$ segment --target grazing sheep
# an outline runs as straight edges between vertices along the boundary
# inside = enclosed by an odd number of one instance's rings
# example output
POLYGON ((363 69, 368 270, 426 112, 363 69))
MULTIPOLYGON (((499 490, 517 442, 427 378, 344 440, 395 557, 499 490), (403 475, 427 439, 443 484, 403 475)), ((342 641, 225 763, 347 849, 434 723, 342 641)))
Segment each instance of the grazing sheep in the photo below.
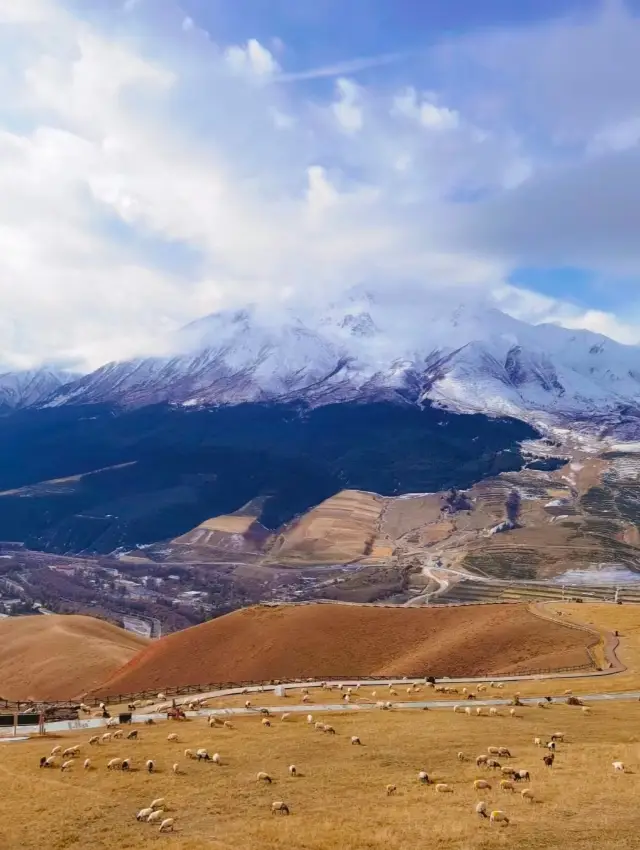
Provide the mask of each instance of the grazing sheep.
POLYGON ((564 740, 565 734, 561 732, 556 732, 551 735, 551 741, 556 742, 554 741, 558 741, 563 742, 564 740))
POLYGON ((541 738, 537 737, 536 736, 533 740, 534 745, 537 746, 542 746, 542 742, 541 738))
POLYGON ((471 716, 472 712, 470 707, 467 706, 465 709, 465 714, 469 716, 471 716))
POLYGON ((147 818, 147 823, 158 823, 163 820, 164 810, 160 808, 152 812, 147 818))
MULTIPOLYGON (((60 746, 55 746, 51 751, 50 756, 54 756, 62 752, 62 747, 60 746)), ((96 735, 96 739, 97 741, 97 737, 96 735)))
POLYGON ((280 718, 281 722, 287 721, 289 720, 291 715, 287 712, 288 713, 283 713, 280 718))
POLYGON ((288 771, 290 776, 294 777, 298 776, 297 770, 296 766, 292 764, 292 765, 289 766, 288 771))
POLYGON ((302 699, 302 703, 307 704, 312 701, 308 695, 304 695, 302 699))
POLYGON ((491 812, 490 817, 490 823, 500 823, 505 826, 509 825, 509 819, 503 811, 496 810, 491 812))
POLYGON ((131 764, 131 759, 128 758, 123 760, 121 766, 121 770, 126 771, 130 770, 131 764))
POLYGON ((195 759, 196 757, 194 751, 191 749, 185 749, 184 752, 184 757, 188 759, 195 759))
POLYGON ((112 770, 116 769, 120 769, 122 765, 122 758, 112 758, 107 765, 107 769, 112 770))
POLYGON ((166 806, 166 802, 165 798, 156 798, 151 802, 150 807, 153 810, 160 809, 164 809, 166 806))
POLYGON ((261 723, 264 727, 271 727, 271 723, 269 719, 267 718, 262 718, 261 723))
POLYGON ((459 713, 461 710, 462 712, 462 707, 459 705, 454 705, 453 709, 453 713, 459 713))
POLYGON ((214 716, 210 716, 207 721, 210 728, 216 726, 221 726, 222 722, 218 717, 214 716))
POLYGON ((245 700, 245 709, 249 709, 251 707, 251 703, 248 699, 246 702, 245 700))
POLYGON ((147 820, 149 816, 153 811, 153 809, 149 807, 150 808, 144 808, 139 811, 136 816, 136 820, 139 821, 147 820))
POLYGON ((552 752, 555 751, 556 747, 555 741, 551 741, 546 744, 547 749, 552 752))
POLYGON ((173 831, 174 825, 174 818, 168 818, 163 820, 158 831, 162 832, 169 831, 169 830, 173 831))
POLYGON ((212 759, 209 755, 207 750, 203 748, 198 748, 196 751, 196 758, 198 761, 202 760, 206 761, 210 761, 212 759))
POLYGON ((468 691, 469 690, 465 687, 462 688, 462 693, 463 695, 467 695, 468 691))
POLYGON ((83 767, 84 770, 89 770, 91 766, 91 762, 89 758, 88 758, 84 760, 83 767))
POLYGON ((221 757, 219 753, 214 753, 214 754, 211 759, 212 762, 220 766, 222 764, 221 757))
POLYGON ((511 758, 511 754, 508 748, 502 746, 498 748, 498 755, 502 757, 511 758))
POLYGON ((61 771, 65 771, 69 769, 74 766, 74 762, 73 760, 69 760, 62 763, 61 767, 61 771))
POLYGON ((583 706, 582 709, 581 708, 583 714, 591 714, 591 708, 586 706, 583 706))
POLYGON ((262 781, 270 784, 272 783, 272 779, 269 774, 263 771, 258 772, 256 777, 256 781, 260 782, 262 781))
POLYGON ((324 723, 319 721, 315 721, 314 728, 318 731, 324 731, 324 723))
POLYGON ((499 714, 498 709, 494 707, 491 707, 489 710, 489 715, 492 716, 498 716, 499 714))
POLYGON ((178 733, 170 733, 167 737, 167 741, 170 742, 178 742, 179 738, 177 734, 178 733))
POLYGON ((623 762, 619 761, 614 761, 612 764, 614 771, 619 772, 625 772, 625 766, 623 762))
POLYGON ((537 702, 537 707, 544 709, 548 706, 547 705, 544 701, 541 700, 537 702))
MULTIPOLYGON (((94 735, 89 739, 88 744, 93 746, 94 745, 99 745, 100 739, 98 735, 94 735)), ((54 748, 58 750, 61 748, 54 748)))
POLYGON ((497 755, 499 754, 499 750, 500 748, 496 746, 490 746, 488 747, 487 748, 487 752, 491 755, 497 755))
MULTIPOLYGON (((138 735, 138 731, 136 730, 132 730, 126 735, 126 739, 129 740, 133 740, 137 739, 138 735)), ((149 718, 149 720, 144 722, 148 723, 152 723, 151 724, 154 722, 152 718, 149 718)))
POLYGON ((110 741, 112 737, 112 733, 104 733, 101 737, 101 742, 106 743, 110 741))
POLYGON ((508 767, 506 766, 501 768, 501 772, 503 776, 508 776, 513 777, 515 773, 516 772, 514 768, 508 767))
POLYGON ((474 788, 477 790, 482 790, 484 789, 491 790, 491 784, 486 780, 482 779, 478 779, 474 781, 474 788))
POLYGON ((148 773, 153 773, 154 769, 155 769, 155 765, 153 760, 150 759, 146 761, 145 766, 148 773))
POLYGON ((310 714, 308 714, 307 717, 307 723, 309 724, 313 723, 313 716, 310 714))
POLYGON ((55 756, 51 756, 47 758, 43 757, 40 761, 40 767, 48 768, 55 766, 55 756))
POLYGON ((113 740, 120 739, 122 739, 124 734, 122 730, 116 730, 118 731, 114 732, 112 736, 113 740))
POLYGON ((488 817, 487 812, 487 806, 486 802, 482 801, 476 804, 475 808, 475 812, 481 817, 486 818, 488 817))
POLYGON ((233 725, 230 721, 226 720, 228 721, 224 721, 223 726, 226 728, 230 729, 234 729, 233 725))
POLYGON ((334 727, 330 725, 324 724, 322 732, 334 735, 336 734, 334 727))
MULTIPOLYGON (((515 717, 517 716, 515 708, 511 708, 509 713, 511 717, 515 717)), ((492 814, 493 816, 493 813, 492 814)))
POLYGON ((172 766, 172 771, 175 775, 179 775, 181 772, 180 768, 179 763, 174 763, 172 766))
POLYGON ((62 757, 65 758, 69 757, 72 758, 76 756, 79 750, 79 746, 73 746, 75 747, 70 747, 66 749, 62 752, 62 757))
POLYGON ((514 791, 514 786, 512 780, 502 779, 500 782, 500 787, 502 791, 514 791))
POLYGON ((528 770, 521 769, 516 771, 513 775, 513 779, 517 782, 527 780, 525 781, 530 781, 530 775, 528 770))
POLYGON ((361 745, 361 741, 359 737, 357 736, 351 736, 351 744, 354 745, 361 745))
POLYGON ((106 724, 107 728, 116 728, 118 727, 119 723, 118 719, 114 717, 109 719, 106 724))
POLYGON ((438 783, 435 787, 436 792, 441 793, 453 793, 453 788, 449 784, 445 783, 438 783))
POLYGON ((501 769, 501 764, 495 759, 492 758, 487 760, 486 765, 487 768, 496 769, 501 769))
POLYGON ((476 759, 476 764, 479 768, 482 764, 486 766, 488 760, 488 756, 481 754, 476 759))
POLYGON ((39 767, 42 768, 47 766, 47 757, 43 756, 42 758, 41 756, 39 763, 39 767))
POLYGON ((521 790, 521 796, 524 800, 528 800, 529 802, 533 802, 534 800, 534 796, 532 791, 528 788, 521 790))
POLYGON ((476 709, 476 714, 477 716, 481 716, 483 712, 483 711, 482 707, 478 706, 476 709))
POLYGON ((429 784, 429 779, 428 775, 426 771, 420 771, 418 774, 418 781, 425 784, 429 784))
POLYGON ((387 784, 386 788, 386 792, 387 796, 389 796, 396 792, 397 788, 398 787, 394 784, 387 784))
POLYGON ((276 814, 289 815, 290 811, 286 803, 282 801, 276 801, 271 804, 271 810, 272 814, 276 814))
POLYGON ((457 754, 457 757, 458 761, 463 762, 467 760, 467 758, 463 752, 461 751, 460 750, 457 754))
POLYGON ((547 767, 552 767, 554 760, 554 755, 552 752, 551 754, 544 756, 543 759, 544 762, 547 767))

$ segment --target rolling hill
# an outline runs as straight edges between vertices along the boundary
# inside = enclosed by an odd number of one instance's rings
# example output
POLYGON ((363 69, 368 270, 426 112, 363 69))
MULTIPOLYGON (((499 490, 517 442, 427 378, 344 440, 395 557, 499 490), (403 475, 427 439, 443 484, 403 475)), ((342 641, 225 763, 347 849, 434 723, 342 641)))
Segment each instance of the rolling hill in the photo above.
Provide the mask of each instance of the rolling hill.
POLYGON ((290 606, 261 606, 244 609, 160 639, 147 647, 95 691, 102 696, 136 692, 149 689, 232 681, 267 680, 281 678, 425 675, 447 676, 507 674, 531 670, 538 671, 591 664, 586 648, 594 640, 590 634, 539 619, 523 605, 510 605, 412 609, 326 604, 290 606))
POLYGON ((90 617, 74 615, 33 616, 0 619, 0 694, 2 698, 14 700, 61 700, 78 698, 96 686, 147 646, 147 640, 103 621, 90 617))

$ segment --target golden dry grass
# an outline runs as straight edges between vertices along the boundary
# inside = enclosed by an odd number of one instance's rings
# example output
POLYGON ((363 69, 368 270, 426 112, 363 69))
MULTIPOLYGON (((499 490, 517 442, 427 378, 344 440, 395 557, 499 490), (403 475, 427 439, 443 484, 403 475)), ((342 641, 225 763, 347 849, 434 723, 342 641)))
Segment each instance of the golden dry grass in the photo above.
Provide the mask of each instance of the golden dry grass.
POLYGON ((3 698, 20 700, 33 699, 61 700, 78 697, 97 685, 146 647, 149 642, 144 638, 92 617, 77 615, 34 616, 0 619, 0 694, 3 698))
POLYGON ((46 846, 50 850, 170 847, 174 850, 202 850, 209 848, 336 850, 405 850, 410 847, 435 846, 444 850, 481 850, 512 845, 529 848, 579 847, 583 850, 630 850, 637 847, 640 816, 636 803, 640 785, 639 704, 594 705, 592 716, 568 707, 518 709, 519 717, 466 717, 447 710, 424 712, 364 712, 322 717, 337 728, 335 737, 317 732, 301 718, 263 728, 258 718, 234 720, 235 729, 209 729, 204 720, 140 728, 140 742, 114 742, 96 749, 88 746, 89 731, 2 746, 3 816, 0 820, 0 846, 5 850, 46 846), (499 777, 456 759, 458 749, 474 757, 491 745, 507 745, 515 756, 508 764, 529 770, 536 803, 526 803, 519 794, 499 791, 499 777), (135 822, 135 812, 162 795, 176 821, 176 834, 159 835, 158 828, 135 822), (71 772, 38 769, 38 760, 55 744, 83 743, 81 759, 71 772), (546 736, 558 729, 567 733, 567 744, 559 745, 555 766, 549 771, 542 763, 542 750, 533 745, 533 736, 546 736), (155 758, 160 772, 150 775, 142 770, 125 773, 106 771, 107 760, 115 756, 131 756, 137 768, 149 757, 155 758), (474 805, 480 799, 508 813, 512 824, 501 828, 475 816, 474 805), (186 761, 182 754, 186 746, 220 752, 223 766, 186 761), (433 780, 451 783, 455 792, 443 796, 417 782, 417 771, 426 769, 433 780), (282 799, 291 807, 291 817, 271 815, 269 805, 282 799), (477 777, 488 778, 494 786, 490 792, 475 792, 472 782, 477 777), (254 778, 260 769, 273 775, 274 785, 259 785, 254 778), (623 760, 631 773, 614 775, 611 761, 623 760), (169 768, 174 761, 181 761, 185 774, 174 777, 169 768), (89 754, 96 769, 82 771, 82 759, 89 754), (178 731, 180 744, 168 744, 167 732, 178 731), (291 779, 286 770, 294 762, 302 775, 291 779), (386 784, 397 784, 397 794, 387 797, 386 784), (361 737, 363 747, 350 745, 352 733, 361 737))

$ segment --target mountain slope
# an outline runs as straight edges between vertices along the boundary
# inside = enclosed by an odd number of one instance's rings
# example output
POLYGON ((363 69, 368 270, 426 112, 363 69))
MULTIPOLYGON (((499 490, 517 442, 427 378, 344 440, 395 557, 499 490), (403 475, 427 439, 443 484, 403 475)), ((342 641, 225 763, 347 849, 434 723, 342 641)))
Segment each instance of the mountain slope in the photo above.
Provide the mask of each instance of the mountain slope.
POLYGON ((17 700, 60 700, 77 698, 96 686, 147 646, 148 640, 110 624, 90 617, 71 615, 35 615, 0 620, 0 643, 2 650, 0 661, 0 694, 3 698, 17 700))
POLYGON ((593 416, 616 417, 622 408, 640 409, 640 348, 626 346, 588 331, 571 331, 552 325, 531 326, 483 304, 451 307, 434 303, 422 323, 407 322, 408 314, 370 294, 357 292, 313 322, 290 315, 282 325, 264 320, 256 310, 216 314, 187 326, 170 342, 177 355, 110 364, 59 389, 45 403, 50 406, 104 402, 129 407, 165 402, 190 406, 232 404, 252 401, 295 400, 317 405, 348 400, 406 400, 412 402, 432 400, 449 408, 528 418, 543 413, 562 418, 593 416))
POLYGON ((198 683, 316 677, 342 677, 376 675, 403 676, 466 676, 507 674, 515 671, 591 664, 585 647, 594 639, 589 634, 538 619, 523 605, 478 606, 471 608, 409 609, 321 604, 317 605, 247 608, 168 636, 150 645, 96 691, 99 696, 198 683))
POLYGON ((44 368, 15 372, 6 372, 0 373, 0 411, 17 409, 37 405, 58 391, 68 382, 76 379, 78 375, 44 367, 44 368))

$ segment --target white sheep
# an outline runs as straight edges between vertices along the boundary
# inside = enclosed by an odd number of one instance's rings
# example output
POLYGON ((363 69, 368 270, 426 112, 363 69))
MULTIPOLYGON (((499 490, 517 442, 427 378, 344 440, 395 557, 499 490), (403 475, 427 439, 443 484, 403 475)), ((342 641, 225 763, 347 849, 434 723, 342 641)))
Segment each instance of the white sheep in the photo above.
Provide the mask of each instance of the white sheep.
POLYGON ((211 759, 213 763, 220 766, 222 764, 221 757, 219 753, 214 753, 214 754, 211 759))
POLYGON ((161 808, 152 812, 147 818, 147 823, 158 823, 163 820, 164 810, 161 808))
POLYGON ((581 710, 582 710, 582 713, 587 715, 591 714, 591 708, 587 706, 583 706, 581 710))
POLYGON ((489 710, 489 715, 492 716, 498 716, 499 713, 497 708, 493 707, 492 706, 489 710))
POLYGON ((160 809, 164 809, 166 806, 166 802, 165 798, 156 798, 151 802, 150 807, 153 810, 160 809))
POLYGON ((307 704, 312 701, 311 700, 309 696, 305 694, 302 699, 303 704, 307 704))
POLYGON ((309 714, 307 716, 307 722, 308 724, 312 724, 313 722, 313 715, 309 714))
POLYGON ((196 757, 194 751, 189 748, 184 750, 184 757, 187 759, 195 759, 196 757))
POLYGON ((458 761, 463 762, 467 760, 466 756, 465 755, 462 751, 460 751, 457 753, 457 757, 458 761))
POLYGON ((488 761, 488 756, 483 754, 480 755, 476 757, 476 764, 479 768, 482 765, 486 765, 488 761))
POLYGON ((491 790, 491 784, 486 780, 482 779, 478 779, 474 781, 474 788, 477 790, 482 790, 484 789, 491 790))
POLYGON ((497 748, 499 749, 497 754, 502 757, 504 757, 511 758, 511 754, 509 749, 507 747, 501 746, 497 748))
POLYGON ((290 776, 295 777, 298 775, 296 766, 293 764, 291 764, 288 769, 289 774, 290 776))
POLYGON ((170 742, 178 742, 179 738, 177 734, 178 733, 170 733, 167 737, 167 741, 170 742))
POLYGON ((554 732, 551 736, 551 740, 555 742, 555 741, 559 741, 563 743, 565 735, 563 732, 554 732))
POLYGON ((120 758, 112 758, 107 765, 107 769, 112 770, 117 769, 121 769, 123 760, 120 758))
POLYGON ((453 793, 453 788, 449 784, 445 783, 438 783, 435 787, 436 792, 441 793, 453 793))
POLYGON ((485 801, 481 801, 476 804, 475 809, 475 813, 482 817, 486 818, 488 817, 487 812, 487 805, 485 801))
POLYGON ((224 721, 223 725, 225 728, 232 729, 234 728, 232 723, 228 720, 224 721))
POLYGON ((101 737, 101 742, 106 743, 110 741, 112 737, 112 733, 104 733, 101 737))
POLYGON ((536 736, 533 740, 534 745, 540 747, 538 746, 542 746, 542 742, 541 738, 537 737, 536 736))
POLYGON ((454 705, 453 708, 453 713, 458 713, 462 711, 462 706, 458 705, 454 705))
POLYGON ((621 761, 614 761, 612 764, 614 771, 619 772, 625 772, 625 766, 623 762, 621 761))
POLYGON ((490 823, 503 823, 506 827, 509 823, 509 819, 503 811, 495 810, 490 813, 490 823))
POLYGON ((50 754, 51 756, 55 756, 63 751, 61 746, 56 746, 54 747, 53 747, 50 754))
POLYGON ((468 693, 468 689, 465 687, 463 687, 462 692, 463 695, 467 695, 468 693))
POLYGON ((271 723, 269 719, 265 717, 263 719, 262 717, 261 724, 265 727, 270 727, 271 725, 271 723))
POLYGON ((161 701, 167 700, 166 699, 166 695, 163 693, 161 692, 157 694, 157 699, 161 701))
POLYGON ((426 771, 419 771, 418 776, 418 781, 422 783, 427 784, 429 783, 429 779, 428 775, 426 771))
POLYGON ((139 811, 136 816, 136 820, 141 821, 145 820, 146 821, 149 816, 153 811, 153 809, 149 807, 150 808, 144 808, 139 811))
MULTIPOLYGON (((93 746, 94 745, 99 745, 100 741, 100 737, 98 735, 94 735, 89 739, 88 744, 93 746)), ((59 750, 61 748, 55 748, 59 750)))
POLYGON ((65 771, 70 769, 74 766, 74 762, 73 760, 69 760, 62 763, 61 767, 61 771, 65 771))
POLYGON ((263 771, 258 772, 256 777, 256 781, 261 782, 265 782, 268 784, 272 784, 272 779, 270 775, 263 771))
POLYGON ((477 708, 476 706, 476 714, 477 716, 481 716, 483 711, 482 707, 478 706, 477 708))
POLYGON ((122 730, 117 730, 117 731, 113 733, 112 738, 114 740, 118 739, 122 739, 124 734, 122 730))
POLYGON ((351 744, 354 745, 361 745, 361 741, 359 737, 354 735, 355 736, 351 736, 351 744))
POLYGON ((530 802, 533 802, 534 798, 533 792, 529 788, 525 788, 520 792, 521 794, 522 799, 527 800, 530 802))
POLYGON ((246 702, 245 700, 245 709, 249 709, 251 707, 251 703, 248 699, 246 702))
POLYGON ((62 752, 62 757, 65 758, 69 757, 72 758, 76 756, 79 751, 79 746, 74 746, 66 749, 62 752))
POLYGON ((398 787, 394 784, 387 784, 386 788, 386 792, 387 796, 389 796, 395 793, 398 787))
POLYGON ((83 765, 83 769, 88 770, 89 770, 91 766, 91 762, 89 758, 87 758, 86 760, 85 758, 83 765))
POLYGON ((117 718, 109 718, 111 719, 107 720, 106 727, 109 728, 117 728, 119 724, 119 722, 117 718))
POLYGON ((148 772, 151 773, 154 771, 155 767, 154 761, 152 759, 148 759, 145 764, 145 767, 148 772))
POLYGON ((282 723, 283 722, 286 721, 290 719, 290 713, 286 712, 282 714, 280 719, 282 723))
POLYGON ((179 775, 181 772, 179 763, 174 763, 172 766, 172 771, 175 775, 179 775))
POLYGON ((324 724, 323 727, 323 732, 329 734, 335 735, 336 733, 334 727, 328 724, 324 724))
POLYGON ((271 811, 273 815, 279 813, 283 815, 289 815, 290 813, 289 807, 287 805, 284 801, 276 801, 271 804, 271 811))
MULTIPOLYGON (((511 708, 509 713, 511 717, 515 717, 517 716, 515 708, 511 708)), ((492 814, 493 816, 493 813, 492 814)))
POLYGON ((466 715, 469 716, 473 715, 472 714, 471 708, 467 706, 464 710, 466 715))
POLYGON ((490 755, 497 755, 499 754, 499 750, 500 748, 496 746, 490 746, 486 748, 488 749, 487 750, 490 755))
POLYGON ((174 818, 168 818, 163 820, 158 831, 162 832, 169 831, 169 830, 173 831, 174 825, 174 818))
POLYGON ((500 787, 502 791, 512 791, 513 793, 514 787, 513 783, 511 780, 503 779, 500 782, 500 787))
POLYGON ((202 760, 207 761, 211 760, 207 750, 204 748, 198 748, 196 751, 196 758, 198 761, 202 760))
POLYGON ((537 702, 537 707, 544 709, 546 709, 547 705, 545 701, 540 700, 540 701, 537 702))

